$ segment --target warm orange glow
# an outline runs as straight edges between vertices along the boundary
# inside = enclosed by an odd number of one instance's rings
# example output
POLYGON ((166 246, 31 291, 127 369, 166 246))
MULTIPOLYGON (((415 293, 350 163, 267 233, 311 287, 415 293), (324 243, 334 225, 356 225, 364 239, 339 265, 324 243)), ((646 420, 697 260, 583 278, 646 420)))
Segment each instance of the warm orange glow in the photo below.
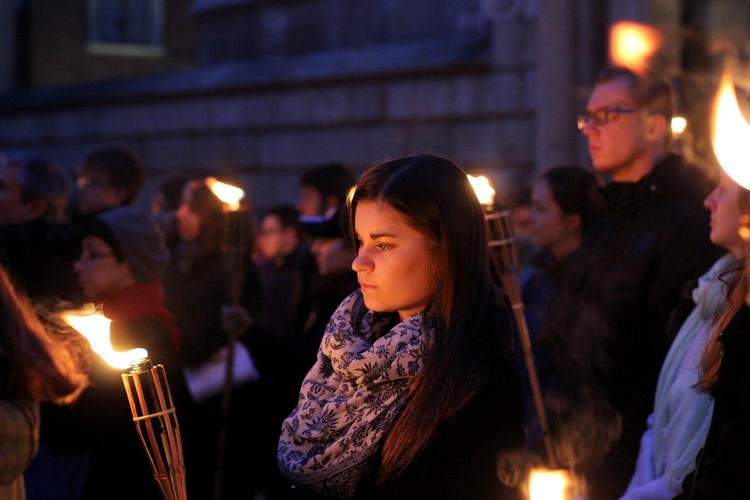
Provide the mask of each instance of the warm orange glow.
POLYGON ((534 469, 531 473, 529 489, 529 500, 565 500, 567 496, 567 492, 570 480, 567 470, 556 470, 534 469))
POLYGON ((717 160, 729 176, 746 189, 750 189, 750 170, 748 148, 750 144, 750 126, 743 116, 738 104, 732 77, 729 71, 724 71, 714 105, 712 144, 717 160))
POLYGON ((677 136, 681 134, 686 130, 687 126, 687 121, 684 117, 680 116, 674 116, 671 121, 671 127, 673 135, 677 136))
POLYGON ((478 199, 482 205, 490 205, 494 202, 494 198, 496 193, 485 176, 480 176, 476 177, 468 174, 467 176, 476 194, 478 199))
POLYGON ((105 362, 114 368, 119 369, 127 369, 131 367, 131 362, 148 356, 147 350, 141 348, 137 348, 122 352, 115 351, 112 347, 110 339, 110 326, 111 320, 98 313, 83 311, 74 311, 63 314, 64 321, 88 339, 94 352, 96 352, 105 362))
POLYGON ((662 35, 654 28, 647 25, 633 22, 620 22, 613 25, 610 31, 610 57, 612 64, 627 67, 637 73, 643 73, 647 71, 650 57, 656 52, 662 42, 662 35))
POLYGON ((208 186, 211 190, 220 200, 228 205, 230 210, 233 211, 238 210, 240 206, 240 201, 244 198, 245 194, 241 188, 223 183, 212 177, 209 177, 206 181, 208 186))

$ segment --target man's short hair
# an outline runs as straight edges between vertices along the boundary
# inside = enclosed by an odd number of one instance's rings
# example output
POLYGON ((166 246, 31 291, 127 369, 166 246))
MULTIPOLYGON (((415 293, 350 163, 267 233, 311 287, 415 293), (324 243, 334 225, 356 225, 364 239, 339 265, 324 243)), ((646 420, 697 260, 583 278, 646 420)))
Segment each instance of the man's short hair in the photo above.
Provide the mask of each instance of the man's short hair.
POLYGON ((344 163, 330 163, 315 167, 304 172, 300 182, 301 186, 308 186, 318 191, 323 199, 332 196, 336 197, 341 203, 345 202, 349 190, 355 183, 355 179, 351 170, 344 163))
POLYGON ((609 66, 600 71, 595 77, 594 85, 602 84, 615 80, 622 79, 627 81, 630 96, 638 106, 642 107, 652 113, 663 115, 670 123, 674 113, 674 98, 672 89, 668 82, 652 72, 638 74, 628 68, 620 66, 609 66))
POLYGON ((66 173, 57 165, 52 163, 38 153, 26 151, 7 151, 2 154, 7 164, 18 168, 18 179, 21 189, 21 201, 25 202, 36 199, 41 199, 47 201, 47 209, 41 218, 49 222, 62 222, 66 220, 66 214, 67 204, 72 191, 72 182, 66 173))
POLYGON ((135 202, 145 183, 145 173, 142 161, 136 153, 126 146, 114 145, 95 148, 86 153, 78 171, 78 175, 87 175, 95 172, 105 174, 112 187, 126 192, 125 204, 131 204, 135 202))

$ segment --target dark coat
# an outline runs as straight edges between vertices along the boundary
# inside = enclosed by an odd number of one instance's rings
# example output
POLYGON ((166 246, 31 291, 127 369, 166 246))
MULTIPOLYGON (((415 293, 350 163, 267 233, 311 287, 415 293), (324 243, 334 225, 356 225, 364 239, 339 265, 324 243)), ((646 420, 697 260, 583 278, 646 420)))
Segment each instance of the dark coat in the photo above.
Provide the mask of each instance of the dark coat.
MULTIPOLYGON (((242 384, 233 388, 227 409, 221 393, 196 404, 191 420, 196 432, 183 434, 192 459, 188 464, 188 488, 191 498, 208 498, 212 496, 218 470, 222 478, 222 499, 251 497, 259 488, 258 484, 265 479, 262 473, 248 475, 246 467, 248 450, 263 450, 261 441, 270 433, 277 433, 279 428, 269 429, 267 422, 268 418, 258 405, 264 401, 261 386, 264 375, 261 369, 261 380, 242 384)), ((168 306, 174 313, 181 331, 181 346, 180 353, 183 366, 194 367, 206 361, 223 346, 227 345, 228 333, 222 329, 221 307, 231 303, 227 276, 224 271, 223 254, 219 251, 189 254, 190 245, 179 244, 162 281, 168 306)), ((260 356, 254 344, 262 321, 263 297, 256 264, 249 257, 245 262, 240 293, 239 304, 246 308, 256 323, 238 340, 246 345, 253 358, 260 356)), ((255 365, 262 365, 260 358, 255 365)))
POLYGON ((591 498, 598 500, 618 497, 625 489, 632 474, 647 416, 651 412, 659 370, 676 331, 692 307, 689 293, 698 279, 724 251, 710 242, 710 215, 702 203, 712 187, 707 177, 700 169, 686 165, 678 155, 668 155, 646 176, 637 183, 614 183, 602 188, 613 223, 600 226, 592 244, 569 273, 572 307, 560 307, 562 318, 552 322, 558 332, 552 335, 552 354, 558 357, 557 365, 564 379, 577 372, 570 368, 572 362, 591 364, 590 369, 578 372, 591 378, 570 382, 567 387, 585 387, 593 392, 586 397, 602 397, 600 402, 590 401, 589 407, 600 407, 608 415, 614 407, 621 420, 623 430, 600 467, 594 466, 588 472, 591 498), (557 347, 564 343, 573 345, 567 351, 574 359, 565 359, 557 347))
POLYGON ((56 308, 65 302, 64 309, 80 306, 85 300, 72 265, 80 254, 80 241, 73 227, 67 223, 51 224, 41 221, 25 224, 0 227, 0 263, 4 265, 15 282, 34 302, 41 303, 50 308, 56 308))
POLYGON ((502 484, 498 478, 498 458, 512 455, 523 445, 524 437, 522 418, 522 390, 518 373, 506 359, 498 359, 497 368, 488 379, 482 390, 459 413, 441 424, 435 436, 422 453, 400 476, 378 488, 371 487, 376 470, 363 478, 354 498, 364 500, 382 499, 387 500, 448 500, 463 499, 482 500, 516 498, 517 491, 502 484))
MULTIPOLYGON (((379 451, 373 456, 354 493, 353 500, 496 500, 524 498, 520 487, 510 487, 502 484, 498 477, 498 464, 515 463, 514 459, 525 441, 522 418, 522 389, 519 374, 507 359, 498 359, 495 370, 488 378, 480 392, 457 414, 440 424, 433 439, 415 461, 411 463, 401 475, 379 487, 375 486, 378 465, 381 459, 379 451), (509 458, 509 462, 498 462, 498 458, 509 458)), ((291 500, 328 499, 303 489, 292 489, 284 498, 291 500)))
POLYGON ((723 354, 717 384, 713 391, 715 402, 711 423, 705 444, 697 459, 697 470, 686 477, 683 483, 683 492, 675 499, 712 499, 740 500, 750 497, 750 482, 747 475, 750 470, 750 307, 743 305, 735 315, 719 339, 723 346, 723 354))

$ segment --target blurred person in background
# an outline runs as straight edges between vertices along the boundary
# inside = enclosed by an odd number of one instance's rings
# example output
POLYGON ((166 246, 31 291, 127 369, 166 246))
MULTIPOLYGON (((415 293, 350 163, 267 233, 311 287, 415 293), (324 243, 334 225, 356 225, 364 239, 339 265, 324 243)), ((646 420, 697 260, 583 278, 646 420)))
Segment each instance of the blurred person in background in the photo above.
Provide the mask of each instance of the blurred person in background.
MULTIPOLYGON (((747 264, 747 254, 743 253, 741 264, 742 272, 730 283, 726 306, 711 327, 700 362, 698 390, 714 399, 713 409, 710 415, 710 423, 703 446, 695 457, 694 470, 684 478, 680 492, 674 500, 692 499, 697 500, 746 498, 750 487, 747 472, 750 468, 750 338, 748 334, 750 330, 750 268, 747 264)), ((712 211, 712 223, 717 235, 722 226, 716 219, 721 205, 720 200, 722 196, 733 197, 733 190, 737 195, 738 205, 727 204, 727 216, 739 207, 738 213, 742 215, 750 214, 750 191, 739 186, 727 176, 722 174, 719 191, 706 203, 712 211)), ((747 252, 747 241, 743 241, 744 252, 747 252)), ((733 225, 727 224, 727 229, 732 231, 733 225)))
POLYGON ((688 164, 683 157, 670 152, 674 96, 668 83, 654 73, 637 74, 624 67, 607 67, 597 75, 586 105, 586 113, 579 117, 578 126, 587 141, 592 165, 604 183, 602 191, 608 211, 617 227, 597 240, 595 252, 577 269, 579 280, 575 286, 580 296, 600 311, 604 322, 597 337, 588 339, 589 348, 595 348, 589 357, 580 359, 598 374, 587 385, 604 394, 601 405, 611 405, 622 419, 622 430, 600 466, 592 466, 586 473, 592 500, 617 499, 626 489, 634 470, 640 442, 651 409, 659 371, 676 332, 694 306, 689 295, 698 280, 725 251, 710 241, 709 216, 702 203, 714 186, 714 181, 700 167, 688 164))
MULTIPOLYGON (((596 175, 589 169, 578 165, 557 165, 549 168, 542 172, 532 184, 530 218, 528 230, 530 241, 538 248, 530 260, 531 272, 522 285, 522 299, 537 372, 542 391, 554 390, 559 383, 555 371, 540 339, 544 331, 548 329, 548 314, 561 294, 567 293, 568 275, 572 262, 581 257, 579 250, 582 245, 590 244, 592 228, 601 222, 604 201, 600 193, 596 175)), ((520 338, 516 338, 516 358, 520 372, 524 377, 524 387, 527 392, 526 422, 532 445, 540 445, 541 436, 535 409, 531 407, 532 396, 520 338)))
POLYGON ((191 177, 180 175, 175 175, 164 179, 158 186, 152 197, 149 208, 159 228, 164 235, 167 247, 172 250, 179 239, 179 235, 177 227, 176 212, 180 205, 181 201, 182 191, 191 177))
MULTIPOLYGON (((102 314, 111 320, 110 340, 115 351, 126 351, 137 347, 145 348, 154 364, 164 364, 179 417, 189 421, 189 403, 178 356, 180 334, 173 314, 166 308, 160 279, 168 264, 169 254, 161 234, 147 209, 137 206, 123 206, 104 211, 81 225, 80 257, 73 266, 87 300, 100 308, 102 314)), ((161 494, 132 420, 132 414, 124 390, 120 370, 110 367, 97 354, 91 354, 89 375, 93 383, 74 406, 49 409, 42 423, 44 449, 27 473, 30 499, 63 499, 138 498, 160 500, 161 494), (66 471, 65 477, 53 480, 60 471, 66 471)), ((190 432, 185 432, 188 451, 190 432)))
POLYGON ((71 193, 71 180, 62 169, 36 153, 23 151, 0 152, 0 261, 16 283, 33 302, 43 302, 45 307, 52 308, 63 302, 81 305, 83 297, 72 268, 78 252, 78 240, 65 212, 71 193))
POLYGON ((657 385, 653 411, 647 421, 647 429, 642 437, 636 469, 622 500, 671 499, 681 492, 683 478, 695 470, 697 455, 705 440, 709 427, 714 404, 712 393, 698 389, 697 385, 701 380, 701 358, 706 348, 708 339, 726 305, 729 288, 737 286, 745 256, 745 248, 739 233, 741 213, 750 213, 750 197, 742 193, 743 189, 722 171, 718 185, 705 200, 705 206, 711 213, 711 242, 728 250, 700 280, 692 295, 695 307, 678 331, 663 364, 657 385))
MULTIPOLYGON (((229 338, 235 339, 234 350, 252 360, 257 350, 255 344, 263 321, 264 297, 257 267, 249 250, 242 257, 242 268, 234 271, 241 274, 231 276, 226 272, 225 261, 227 257, 225 235, 226 216, 224 203, 210 190, 206 177, 187 182, 183 190, 180 206, 176 212, 180 237, 162 281, 167 305, 175 314, 181 333, 180 359, 183 367, 195 378, 188 377, 187 382, 195 403, 195 425, 202 431, 193 436, 194 455, 202 461, 187 475, 189 491, 197 498, 210 498, 219 490, 223 499, 250 498, 262 488, 263 477, 247 474, 246 464, 248 455, 261 448, 260 442, 268 431, 268 412, 259 411, 258 402, 263 401, 262 376, 250 371, 246 377, 236 378, 231 389, 230 407, 224 405, 224 386, 215 391, 197 392, 200 383, 206 381, 198 375, 218 366, 224 369, 229 350, 229 338), (240 280, 238 303, 234 304, 230 287, 235 279, 240 280)), ((254 248, 255 230, 250 226, 241 243, 247 249, 254 248)))
POLYGON ((297 208, 302 216, 316 216, 329 217, 340 207, 346 203, 347 194, 356 181, 351 169, 347 165, 340 163, 329 163, 310 168, 304 172, 300 180, 300 198, 297 208))
POLYGON ((22 291, 15 289, 12 278, 0 264, 0 316, 3 322, 0 326, 0 458, 0 497, 4 500, 22 500, 26 499, 24 473, 37 452, 39 441, 40 413, 39 402, 45 402, 62 405, 74 403, 89 384, 85 371, 85 338, 59 323, 54 331, 52 320, 42 321, 45 312, 35 308, 22 291))
POLYGON ((131 149, 123 145, 106 145, 96 147, 86 152, 78 168, 77 175, 77 185, 78 189, 71 209, 73 223, 78 224, 107 209, 136 203, 145 183, 146 174, 141 158, 131 149))

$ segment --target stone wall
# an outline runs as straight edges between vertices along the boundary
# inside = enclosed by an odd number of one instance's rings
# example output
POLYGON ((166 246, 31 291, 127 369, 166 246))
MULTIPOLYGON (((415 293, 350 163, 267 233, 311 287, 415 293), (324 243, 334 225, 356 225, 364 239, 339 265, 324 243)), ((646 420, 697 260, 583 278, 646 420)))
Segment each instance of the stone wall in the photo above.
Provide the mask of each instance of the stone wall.
POLYGON ((257 210, 274 203, 296 201, 301 170, 327 161, 345 161, 359 172, 373 162, 410 153, 431 153, 449 156, 473 174, 487 174, 501 193, 511 183, 532 178, 535 171, 554 162, 588 162, 573 120, 585 97, 582 85, 601 62, 580 48, 603 35, 589 26, 605 24, 578 14, 592 11, 600 0, 517 0, 509 2, 486 0, 298 0, 282 2, 267 0, 201 0, 193 2, 191 11, 198 27, 200 65, 193 69, 124 80, 38 89, 0 96, 0 149, 37 149, 72 172, 87 149, 105 142, 122 142, 134 148, 144 158, 150 178, 143 202, 161 179, 177 171, 207 172, 243 184, 257 210))

